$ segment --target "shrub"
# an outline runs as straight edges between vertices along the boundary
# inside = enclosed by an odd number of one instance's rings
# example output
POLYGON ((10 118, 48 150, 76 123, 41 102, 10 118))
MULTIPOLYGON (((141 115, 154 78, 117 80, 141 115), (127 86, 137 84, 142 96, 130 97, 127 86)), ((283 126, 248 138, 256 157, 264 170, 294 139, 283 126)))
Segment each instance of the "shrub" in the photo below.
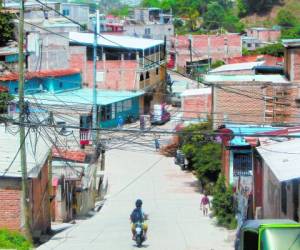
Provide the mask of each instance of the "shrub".
POLYGON ((281 9, 278 13, 276 18, 277 22, 277 24, 282 26, 285 27, 293 27, 297 24, 297 20, 295 16, 289 11, 285 9, 281 9))
POLYGON ((211 66, 212 69, 217 68, 225 64, 224 61, 220 60, 216 60, 218 61, 213 62, 211 66))
POLYGON ((30 243, 26 240, 24 236, 17 232, 13 232, 6 229, 0 229, 0 249, 8 249, 27 250, 32 249, 32 247, 30 243))
POLYGON ((213 212, 217 219, 218 224, 225 227, 230 229, 234 229, 236 227, 237 223, 235 216, 235 208, 233 194, 234 196, 232 187, 226 187, 224 175, 220 174, 214 189, 213 194, 213 198, 214 196, 212 203, 213 212))

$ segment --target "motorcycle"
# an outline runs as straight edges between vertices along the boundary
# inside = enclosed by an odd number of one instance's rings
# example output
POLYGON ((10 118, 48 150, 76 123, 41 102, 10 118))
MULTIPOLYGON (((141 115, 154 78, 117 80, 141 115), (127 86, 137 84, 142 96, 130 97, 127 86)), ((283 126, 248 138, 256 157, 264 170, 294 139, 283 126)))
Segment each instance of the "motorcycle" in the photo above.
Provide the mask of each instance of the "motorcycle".
POLYGON ((141 247, 143 242, 145 241, 144 232, 142 223, 139 222, 135 224, 135 239, 137 247, 141 247))

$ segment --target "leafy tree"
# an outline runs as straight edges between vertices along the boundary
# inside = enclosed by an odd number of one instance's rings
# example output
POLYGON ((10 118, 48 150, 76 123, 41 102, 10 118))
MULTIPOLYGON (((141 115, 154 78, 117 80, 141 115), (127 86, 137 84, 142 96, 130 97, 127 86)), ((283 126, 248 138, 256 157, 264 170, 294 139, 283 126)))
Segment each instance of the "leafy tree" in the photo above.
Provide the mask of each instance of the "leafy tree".
POLYGON ((196 168, 196 173, 198 178, 202 184, 202 185, 207 192, 211 193, 211 183, 215 183, 221 170, 221 145, 215 142, 210 141, 206 143, 197 150, 195 155, 193 159, 194 165, 195 170, 196 168))
POLYGON ((265 54, 274 56, 279 57, 280 57, 284 55, 284 47, 281 43, 277 43, 275 44, 267 45, 267 46, 257 49, 256 52, 258 54, 265 54))
POLYGON ((213 2, 208 4, 207 11, 204 16, 204 27, 210 30, 219 28, 223 25, 225 17, 225 11, 223 7, 219 4, 217 2, 213 2))
POLYGON ((160 8, 161 6, 160 7, 160 3, 161 5, 160 0, 143 0, 141 3, 142 7, 155 7, 160 8))
POLYGON ((2 113, 6 113, 7 111, 8 106, 8 102, 13 100, 14 99, 13 96, 8 93, 4 92, 0 92, 0 114, 2 113))
POLYGON ((281 9, 278 13, 276 18, 277 20, 277 24, 284 27, 293 27, 297 24, 297 20, 295 16, 289 11, 285 9, 281 9))
POLYGON ((238 8, 238 11, 240 16, 244 16, 248 14, 255 13, 262 13, 267 11, 271 9, 272 7, 280 2, 280 0, 238 0, 237 4, 238 8))
MULTIPOLYGON (((0 12, 0 46, 4 46, 8 43, 7 42, 14 39, 14 25, 12 21, 12 15, 8 13, 6 13, 0 12)), ((1 7, 0 9, 1 11, 1 7)))
POLYGON ((235 208, 234 195, 232 187, 226 187, 224 175, 220 174, 213 191, 213 199, 212 204, 213 212, 217 219, 218 224, 224 226, 228 228, 233 229, 235 228, 237 223, 235 217, 235 208))
POLYGON ((297 26, 289 29, 283 29, 282 32, 281 38, 286 39, 292 39, 299 38, 300 36, 300 25, 297 26))
POLYGON ((125 5, 120 8, 115 8, 110 11, 110 15, 111 13, 112 15, 120 17, 129 16, 130 8, 128 5, 125 5))
POLYGON ((227 11, 225 17, 224 16, 223 26, 227 31, 232 32, 237 32, 239 33, 243 31, 244 29, 244 24, 241 22, 240 22, 239 18, 230 11, 227 11))

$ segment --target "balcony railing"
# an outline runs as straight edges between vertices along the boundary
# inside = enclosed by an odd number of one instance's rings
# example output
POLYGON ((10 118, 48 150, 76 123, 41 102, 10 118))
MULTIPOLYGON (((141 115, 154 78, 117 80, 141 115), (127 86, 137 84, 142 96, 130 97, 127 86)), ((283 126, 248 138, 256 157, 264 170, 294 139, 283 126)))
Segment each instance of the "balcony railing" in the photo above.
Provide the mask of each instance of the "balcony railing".
POLYGON ((92 135, 90 130, 85 130, 87 131, 80 131, 80 145, 89 145, 92 141, 92 135))

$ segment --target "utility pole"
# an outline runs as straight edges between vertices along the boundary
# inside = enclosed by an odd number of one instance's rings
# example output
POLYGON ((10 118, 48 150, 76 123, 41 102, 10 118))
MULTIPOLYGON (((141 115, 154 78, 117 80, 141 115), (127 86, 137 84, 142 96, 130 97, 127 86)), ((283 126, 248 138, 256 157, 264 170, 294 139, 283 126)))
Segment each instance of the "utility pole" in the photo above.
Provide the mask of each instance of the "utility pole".
POLYGON ((18 37, 19 57, 19 81, 18 85, 19 103, 19 111, 20 133, 20 153, 21 161, 22 183, 22 208, 23 222, 22 220, 23 226, 22 230, 29 241, 32 241, 32 237, 31 233, 29 204, 28 187, 27 165, 26 158, 25 128, 24 124, 25 120, 25 116, 24 93, 24 83, 25 79, 24 74, 24 11, 25 7, 24 4, 25 0, 20 0, 20 12, 18 37))
MULTIPOLYGON (((94 22, 94 33, 93 52, 93 105, 92 124, 92 132, 93 146, 96 147, 97 145, 97 130, 96 132, 97 124, 97 78, 96 80, 97 76, 97 22, 100 20, 96 20, 94 22)), ((98 17, 96 14, 95 20, 97 17, 98 17)))
POLYGON ((191 67, 192 65, 192 60, 193 62, 192 53, 192 35, 190 35, 189 38, 189 45, 190 59, 191 67))

